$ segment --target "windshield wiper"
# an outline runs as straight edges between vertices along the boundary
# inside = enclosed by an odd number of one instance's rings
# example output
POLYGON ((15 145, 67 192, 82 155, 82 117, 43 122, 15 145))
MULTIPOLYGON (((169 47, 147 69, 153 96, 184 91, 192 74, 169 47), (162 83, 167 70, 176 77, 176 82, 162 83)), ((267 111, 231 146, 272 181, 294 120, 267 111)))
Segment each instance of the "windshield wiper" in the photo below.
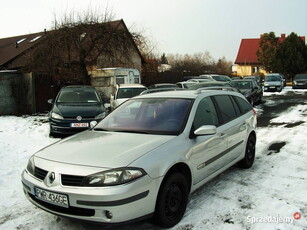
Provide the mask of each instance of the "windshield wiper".
POLYGON ((93 128, 94 131, 112 131, 110 130, 109 130, 101 128, 93 128))
POLYGON ((96 131, 100 131, 115 132, 119 132, 134 133, 149 134, 151 133, 143 131, 131 130, 114 130, 99 128, 95 128, 92 130, 96 131))
POLYGON ((111 130, 114 132, 120 132, 133 133, 148 134, 150 133, 148 132, 143 131, 131 130, 111 130))

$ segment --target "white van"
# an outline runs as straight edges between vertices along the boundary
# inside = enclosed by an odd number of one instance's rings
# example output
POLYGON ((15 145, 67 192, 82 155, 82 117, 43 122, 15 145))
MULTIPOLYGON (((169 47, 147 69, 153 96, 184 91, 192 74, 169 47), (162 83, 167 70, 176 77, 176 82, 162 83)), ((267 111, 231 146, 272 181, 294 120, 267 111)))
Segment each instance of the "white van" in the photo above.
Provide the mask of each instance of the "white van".
POLYGON ((102 68, 104 69, 99 69, 92 71, 88 72, 91 76, 91 85, 97 89, 97 90, 101 95, 105 102, 109 103, 112 92, 114 92, 116 85, 121 84, 140 84, 141 82, 141 78, 139 70, 134 68, 102 68))

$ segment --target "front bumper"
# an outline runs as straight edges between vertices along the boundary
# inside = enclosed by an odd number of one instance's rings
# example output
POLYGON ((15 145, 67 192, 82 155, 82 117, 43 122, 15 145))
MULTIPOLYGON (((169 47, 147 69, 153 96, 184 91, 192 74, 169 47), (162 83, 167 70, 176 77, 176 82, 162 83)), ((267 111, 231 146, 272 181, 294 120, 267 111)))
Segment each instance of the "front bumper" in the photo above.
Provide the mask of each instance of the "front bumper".
POLYGON ((50 120, 50 133, 52 134, 69 135, 78 133, 83 131, 89 129, 91 120, 92 121, 97 121, 97 122, 101 121, 101 119, 89 118, 83 119, 80 121, 79 121, 75 119, 65 119, 61 120, 52 118, 50 120), (83 124, 87 124, 87 127, 70 127, 72 126, 70 125, 74 123, 83 124))
POLYGON ((264 86, 264 91, 267 92, 272 92, 281 91, 282 90, 282 86, 264 86))
POLYGON ((300 83, 293 84, 292 87, 294 89, 307 89, 307 82, 298 82, 300 83))
POLYGON ((117 186, 99 187, 85 187, 63 186, 60 181, 54 182, 52 186, 48 183, 48 176, 43 180, 39 180, 25 170, 22 172, 22 181, 24 193, 29 200, 31 202, 38 207, 53 214, 82 220, 106 223, 119 223, 133 220, 152 214, 155 209, 155 205, 159 186, 162 180, 161 178, 153 180, 147 175, 133 182, 117 186), (40 188, 52 192, 68 195, 69 207, 67 208, 45 202, 35 197, 34 187, 40 188))

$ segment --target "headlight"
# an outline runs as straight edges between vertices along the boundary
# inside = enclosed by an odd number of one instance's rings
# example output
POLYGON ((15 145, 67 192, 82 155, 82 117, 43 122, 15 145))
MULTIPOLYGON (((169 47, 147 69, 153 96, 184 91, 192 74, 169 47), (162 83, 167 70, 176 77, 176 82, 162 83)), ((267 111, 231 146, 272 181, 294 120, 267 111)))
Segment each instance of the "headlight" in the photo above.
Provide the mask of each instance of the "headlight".
POLYGON ((34 157, 32 156, 29 160, 27 165, 27 169, 28 173, 32 174, 33 176, 34 174, 35 166, 34 161, 34 157))
POLYGON ((264 86, 268 86, 268 82, 267 84, 265 81, 264 86))
POLYGON ((63 120, 63 117, 60 115, 56 113, 52 112, 51 117, 55 119, 59 119, 63 120))
POLYGON ((104 112, 100 114, 95 117, 95 119, 102 119, 106 116, 106 112, 104 112))
POLYGON ((295 81, 293 81, 293 84, 296 85, 298 83, 295 81))
POLYGON ((82 185, 85 186, 96 187, 105 186, 109 186, 118 185, 130 182, 139 178, 145 175, 146 175, 146 173, 143 169, 137 168, 119 168, 115 169, 101 172, 87 176, 84 181, 82 185))

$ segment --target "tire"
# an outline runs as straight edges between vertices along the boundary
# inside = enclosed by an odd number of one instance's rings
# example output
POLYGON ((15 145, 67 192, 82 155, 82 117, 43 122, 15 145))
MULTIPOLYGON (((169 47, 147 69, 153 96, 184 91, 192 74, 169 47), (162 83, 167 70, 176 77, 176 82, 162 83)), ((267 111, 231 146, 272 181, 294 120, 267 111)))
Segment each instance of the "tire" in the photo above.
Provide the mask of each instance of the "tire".
POLYGON ((154 220, 157 225, 168 228, 172 227, 178 223, 182 218, 185 212, 188 201, 189 190, 188 185, 186 178, 183 174, 179 173, 172 173, 165 178, 159 190, 159 193, 157 198, 155 211, 154 216, 154 220))
POLYGON ((249 136, 248 140, 246 145, 245 154, 244 158, 238 163, 241 168, 243 168, 247 169, 251 167, 253 167, 252 166, 254 162, 255 156, 255 147, 256 141, 254 136, 249 136))

